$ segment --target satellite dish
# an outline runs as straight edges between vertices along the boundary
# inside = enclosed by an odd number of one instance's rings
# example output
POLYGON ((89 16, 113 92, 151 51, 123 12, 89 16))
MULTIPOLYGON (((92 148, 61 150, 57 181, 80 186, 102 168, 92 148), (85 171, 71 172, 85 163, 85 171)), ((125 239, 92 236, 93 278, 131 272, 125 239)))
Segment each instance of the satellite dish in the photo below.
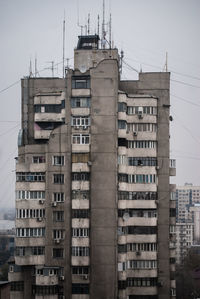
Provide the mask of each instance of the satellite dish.
POLYGON ((82 67, 81 65, 79 69, 81 73, 85 73, 87 70, 87 69, 86 65, 82 65, 82 67))
POLYGON ((124 221, 128 221, 129 217, 130 219, 129 212, 128 214, 127 212, 123 214, 123 219, 124 221))

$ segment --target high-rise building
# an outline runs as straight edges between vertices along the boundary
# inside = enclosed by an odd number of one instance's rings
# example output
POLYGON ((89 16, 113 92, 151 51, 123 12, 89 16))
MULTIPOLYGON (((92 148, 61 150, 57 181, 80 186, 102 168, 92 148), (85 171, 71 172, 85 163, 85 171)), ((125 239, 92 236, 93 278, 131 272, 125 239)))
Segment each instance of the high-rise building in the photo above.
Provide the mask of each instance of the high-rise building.
POLYGON ((11 298, 92 299, 164 299, 175 298, 175 251, 170 242, 174 242, 174 234, 170 232, 174 229, 176 209, 174 200, 175 185, 170 185, 169 180, 170 175, 175 175, 175 162, 169 159, 169 112, 170 108, 169 93, 170 74, 166 72, 158 73, 139 73, 139 80, 125 81, 120 80, 121 61, 117 49, 98 48, 99 36, 93 36, 80 36, 74 54, 74 69, 67 69, 66 78, 34 78, 28 77, 22 80, 22 128, 19 135, 19 146, 18 161, 16 165, 16 242, 15 264, 10 266, 11 298))

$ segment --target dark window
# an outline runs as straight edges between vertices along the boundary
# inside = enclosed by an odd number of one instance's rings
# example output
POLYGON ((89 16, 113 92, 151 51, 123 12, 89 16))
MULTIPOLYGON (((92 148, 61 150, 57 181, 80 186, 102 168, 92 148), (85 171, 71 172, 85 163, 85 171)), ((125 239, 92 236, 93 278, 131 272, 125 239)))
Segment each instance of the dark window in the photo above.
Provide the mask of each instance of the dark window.
POLYGON ((45 163, 45 156, 33 156, 33 163, 45 163))
MULTIPOLYGON (((129 277, 128 279, 127 277, 127 287, 141 287, 145 286, 146 287, 157 286, 157 278, 151 277, 152 278, 147 277, 141 278, 134 277, 133 279, 133 277, 129 277)), ((150 297, 145 297, 148 298, 150 297)))
POLYGON ((128 145, 128 140, 127 140, 124 138, 118 138, 118 146, 122 146, 127 147, 128 145))
POLYGON ((53 182, 59 184, 64 184, 64 174, 54 174, 53 177, 53 182))
POLYGON ((119 173, 118 176, 118 181, 121 182, 128 182, 128 175, 126 174, 119 173))
POLYGON ((75 76, 77 77, 72 77, 72 89, 89 89, 90 87, 90 77, 86 76, 88 77, 84 76, 79 76, 81 77, 75 76))
POLYGON ((157 232, 157 226, 128 226, 124 227, 120 227, 118 228, 118 232, 120 232, 120 234, 143 234, 141 235, 146 234, 156 234, 157 232))
POLYGON ((17 172, 16 175, 16 181, 19 182, 24 182, 22 181, 29 182, 36 182, 45 181, 45 173, 43 172, 17 172))
POLYGON ((89 108, 90 106, 90 98, 84 97, 73 97, 75 98, 71 98, 71 108, 89 108))
POLYGON ((54 211, 53 214, 53 220, 57 222, 63 222, 64 220, 64 211, 54 211))
POLYGON ((174 257, 171 257, 170 260, 170 264, 175 264, 176 260, 174 257))
POLYGON ((176 217, 176 208, 170 208, 170 217, 176 217))
POLYGON ((88 172, 73 172, 71 176, 72 176, 72 181, 89 181, 90 177, 90 173, 88 172))
POLYGON ((126 289, 126 284, 127 286, 126 280, 121 280, 119 281, 118 282, 118 289, 126 289))
POLYGON ((72 209, 72 218, 89 218, 89 210, 87 209, 72 209))
POLYGON ((42 285, 33 285, 32 288, 32 294, 37 295, 51 295, 58 294, 59 292, 59 286, 57 285, 46 286, 42 285))
POLYGON ((73 283, 72 286, 72 294, 89 294, 89 284, 83 284, 77 283, 73 283))
POLYGON ((63 248, 53 248, 53 258, 63 258, 63 254, 64 252, 63 248))
POLYGON ((127 244, 122 244, 118 245, 118 253, 126 253, 127 251, 127 244))
POLYGON ((135 192, 129 191, 131 192, 125 191, 119 191, 118 194, 118 200, 156 200, 157 198, 157 193, 155 192, 135 192))
POLYGON ((127 110, 127 104, 122 102, 118 102, 118 112, 126 112, 127 110))
POLYGON ((57 104, 45 104, 47 105, 43 104, 45 105, 35 105, 34 108, 35 113, 59 113, 61 112, 61 108, 62 108, 60 104, 59 105, 57 104))
POLYGON ((125 120, 118 120, 118 129, 126 129, 127 124, 125 120))
POLYGON ((22 281, 11 281, 11 291, 24 291, 24 282, 22 281))

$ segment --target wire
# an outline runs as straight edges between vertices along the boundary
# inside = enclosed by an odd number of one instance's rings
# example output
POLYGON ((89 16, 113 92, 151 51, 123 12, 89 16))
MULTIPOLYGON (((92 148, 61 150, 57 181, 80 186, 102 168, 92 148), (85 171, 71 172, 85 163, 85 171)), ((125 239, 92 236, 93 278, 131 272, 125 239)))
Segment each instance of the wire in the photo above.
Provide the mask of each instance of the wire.
POLYGON ((3 136, 11 131, 19 126, 21 124, 17 124, 17 125, 11 128, 2 134, 1 133, 0 137, 3 136))
POLYGON ((189 100, 187 100, 184 98, 179 96, 173 95, 175 94, 170 93, 170 95, 185 102, 191 104, 195 106, 200 107, 200 104, 195 103, 189 100))
POLYGON ((182 84, 188 86, 196 88, 200 88, 200 86, 198 86, 191 84, 181 81, 172 79, 170 79, 170 81, 182 84))
MULTIPOLYGON (((22 80, 19 80, 17 81, 5 88, 1 90, 0 89, 0 93, 1 93, 7 90, 20 82, 22 80)), ((35 73, 33 73, 33 76, 36 76, 37 73, 40 73, 46 70, 46 68, 42 68, 44 69, 38 71, 35 73)), ((60 62, 59 62, 56 64, 54 65, 57 66, 59 65, 64 62, 62 61, 60 62)), ((69 58, 64 59, 67 61, 67 60, 71 60, 73 57, 69 58)))

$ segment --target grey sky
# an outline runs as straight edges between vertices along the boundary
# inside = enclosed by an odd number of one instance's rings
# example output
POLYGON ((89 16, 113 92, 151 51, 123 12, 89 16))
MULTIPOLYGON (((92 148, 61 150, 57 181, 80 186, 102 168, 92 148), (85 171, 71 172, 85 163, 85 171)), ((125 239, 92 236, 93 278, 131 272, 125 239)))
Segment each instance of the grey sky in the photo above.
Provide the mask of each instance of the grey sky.
MULTIPOLYGON (((168 50, 168 67, 171 72, 171 114, 175 120, 171 124, 171 158, 177 159, 177 177, 171 181, 180 185, 190 181, 195 185, 200 185, 200 119, 199 115, 200 111, 200 41, 199 37, 200 27, 200 0, 106 0, 106 14, 107 20, 110 9, 112 13, 114 44, 120 51, 122 47, 125 53, 125 61, 134 68, 145 71, 162 71, 165 63, 165 54, 168 50)), ((62 62, 62 26, 64 11, 66 16, 66 57, 70 58, 69 63, 73 67, 73 50, 77 42, 77 35, 81 33, 77 25, 77 0, 34 0, 0 0, 0 34, 1 38, 0 57, 0 90, 9 86, 28 74, 30 58, 34 61, 35 55, 37 55, 38 67, 41 76, 51 76, 51 71, 43 69, 49 67, 47 61, 62 62)), ((0 116, 0 208, 7 206, 14 206, 14 188, 15 178, 14 171, 15 167, 14 158, 17 154, 17 136, 20 125, 20 82, 0 94, 1 103, 0 116)), ((79 19, 81 24, 85 24, 89 12, 91 16, 91 34, 97 27, 97 13, 102 21, 102 0, 79 0, 79 19)), ((123 71, 123 79, 137 79, 137 73, 132 71, 126 66, 123 71)), ((62 75, 62 63, 55 72, 56 77, 62 75)))

